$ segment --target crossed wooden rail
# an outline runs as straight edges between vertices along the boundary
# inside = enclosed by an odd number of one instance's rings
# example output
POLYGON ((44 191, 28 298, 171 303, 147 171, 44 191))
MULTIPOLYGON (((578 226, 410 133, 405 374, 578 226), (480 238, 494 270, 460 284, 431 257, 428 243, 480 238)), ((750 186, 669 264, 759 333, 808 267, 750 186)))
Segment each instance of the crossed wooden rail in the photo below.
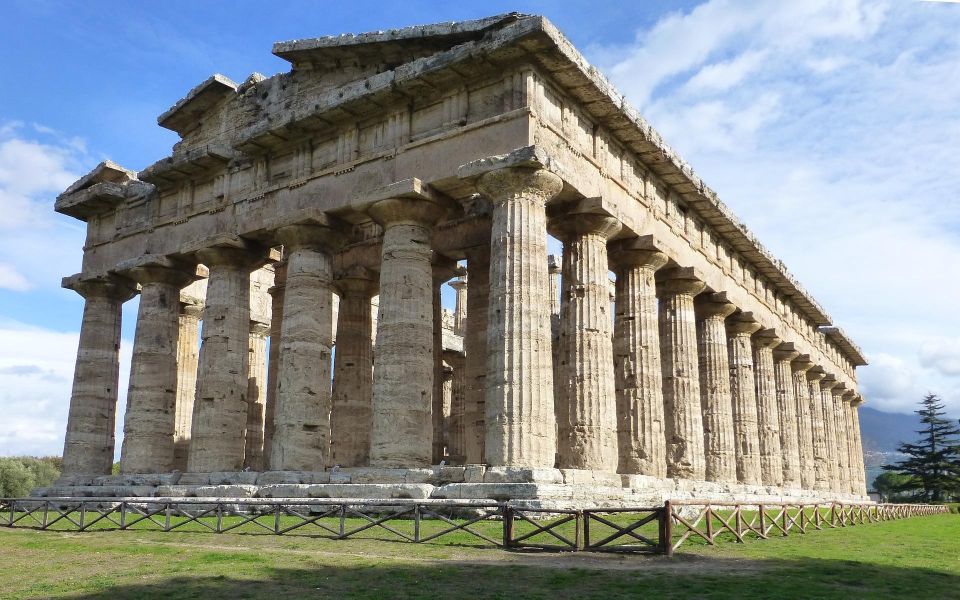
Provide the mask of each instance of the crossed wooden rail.
POLYGON ((948 507, 916 504, 850 504, 746 503, 693 500, 669 501, 659 507, 563 509, 532 508, 511 503, 467 500, 259 499, 21 498, 0 500, 0 526, 65 531, 118 530, 138 529, 169 532, 194 524, 202 531, 225 533, 248 526, 246 532, 282 535, 298 532, 334 539, 389 534, 388 539, 424 544, 452 534, 465 534, 468 539, 499 548, 607 552, 642 552, 671 555, 686 541, 699 538, 712 546, 724 534, 738 542, 840 527, 948 512, 948 507), (491 523, 503 524, 499 535, 491 523))

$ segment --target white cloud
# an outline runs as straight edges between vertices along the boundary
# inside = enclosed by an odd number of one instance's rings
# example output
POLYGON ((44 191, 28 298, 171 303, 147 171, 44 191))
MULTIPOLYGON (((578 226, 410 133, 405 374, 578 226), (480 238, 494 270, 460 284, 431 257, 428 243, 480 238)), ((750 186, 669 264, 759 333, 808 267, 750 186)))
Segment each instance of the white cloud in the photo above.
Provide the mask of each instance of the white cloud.
POLYGON ((0 262, 0 289, 8 289, 14 291, 28 291, 32 286, 28 280, 11 265, 0 262))
POLYGON ((637 35, 632 46, 594 49, 612 80, 759 237, 786 264, 840 325, 862 346, 872 364, 858 371, 867 400, 882 410, 912 411, 923 393, 933 391, 943 396, 952 414, 960 417, 960 393, 957 385, 959 322, 955 317, 960 280, 950 274, 960 262, 960 172, 956 168, 956 140, 960 138, 960 36, 960 9, 932 4, 846 1, 745 3, 711 0, 685 13, 674 13, 637 35))

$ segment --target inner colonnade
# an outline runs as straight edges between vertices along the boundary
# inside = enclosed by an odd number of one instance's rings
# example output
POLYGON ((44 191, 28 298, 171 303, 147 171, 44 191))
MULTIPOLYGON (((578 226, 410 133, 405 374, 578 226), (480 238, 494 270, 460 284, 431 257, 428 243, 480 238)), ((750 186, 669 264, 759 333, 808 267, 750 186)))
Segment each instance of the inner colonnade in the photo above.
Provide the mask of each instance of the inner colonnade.
POLYGON ((114 455, 121 304, 140 293, 121 456, 121 473, 317 472, 365 467, 389 471, 479 465, 529 482, 575 483, 581 471, 623 488, 669 480, 813 491, 845 497, 865 495, 855 368, 865 363, 859 350, 714 196, 541 16, 510 15, 446 26, 276 44, 273 52, 293 63, 292 73, 236 84, 218 75, 197 87, 159 120, 182 136, 172 156, 138 173, 104 162, 58 198, 57 210, 88 222, 83 271, 63 282, 86 299, 64 451, 64 480, 109 474, 114 455), (402 77, 402 69, 350 74, 367 84, 346 86, 326 60, 377 56, 400 56, 422 69, 402 77), (323 116, 309 119, 283 101, 307 95, 323 116), (457 294, 454 312, 442 311, 439 291, 449 282, 457 294), (245 130, 235 115, 256 105, 262 116, 245 130), (562 257, 547 256, 548 234, 563 242, 562 257), (377 92, 385 72, 394 82, 377 92))

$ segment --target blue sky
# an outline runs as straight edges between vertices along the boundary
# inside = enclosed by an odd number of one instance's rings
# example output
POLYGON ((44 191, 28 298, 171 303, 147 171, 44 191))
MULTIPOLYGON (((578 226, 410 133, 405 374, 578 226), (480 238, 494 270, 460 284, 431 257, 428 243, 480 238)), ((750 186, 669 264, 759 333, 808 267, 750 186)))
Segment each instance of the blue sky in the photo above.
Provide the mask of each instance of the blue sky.
MULTIPOLYGON (((177 135, 156 126, 156 117, 198 83, 217 71, 239 82, 255 71, 270 75, 289 69, 287 63, 269 54, 274 41, 480 17, 513 10, 546 15, 597 65, 785 264, 863 348, 872 364, 860 371, 861 387, 872 407, 909 412, 927 389, 945 396, 954 415, 960 417, 960 197, 960 4, 943 2, 820 0, 797 2, 530 2, 436 3, 206 2, 122 3, 7 0, 4 7, 5 33, 0 39, 0 72, 7 89, 0 97, 0 415, 0 454, 60 452, 82 303, 76 294, 59 289, 59 277, 79 271, 84 224, 51 212, 55 195, 105 157, 137 171, 169 154, 177 135)), ((137 302, 125 306, 123 362, 128 362, 137 302)))

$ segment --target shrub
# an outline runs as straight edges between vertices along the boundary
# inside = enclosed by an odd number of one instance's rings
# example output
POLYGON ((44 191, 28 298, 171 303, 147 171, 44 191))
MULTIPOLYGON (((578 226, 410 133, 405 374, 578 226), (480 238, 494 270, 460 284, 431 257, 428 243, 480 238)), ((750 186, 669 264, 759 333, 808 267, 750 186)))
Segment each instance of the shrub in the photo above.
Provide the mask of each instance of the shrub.
POLYGON ((32 489, 49 485, 60 476, 62 460, 58 457, 5 457, 0 459, 0 497, 23 497, 28 495, 32 489))

